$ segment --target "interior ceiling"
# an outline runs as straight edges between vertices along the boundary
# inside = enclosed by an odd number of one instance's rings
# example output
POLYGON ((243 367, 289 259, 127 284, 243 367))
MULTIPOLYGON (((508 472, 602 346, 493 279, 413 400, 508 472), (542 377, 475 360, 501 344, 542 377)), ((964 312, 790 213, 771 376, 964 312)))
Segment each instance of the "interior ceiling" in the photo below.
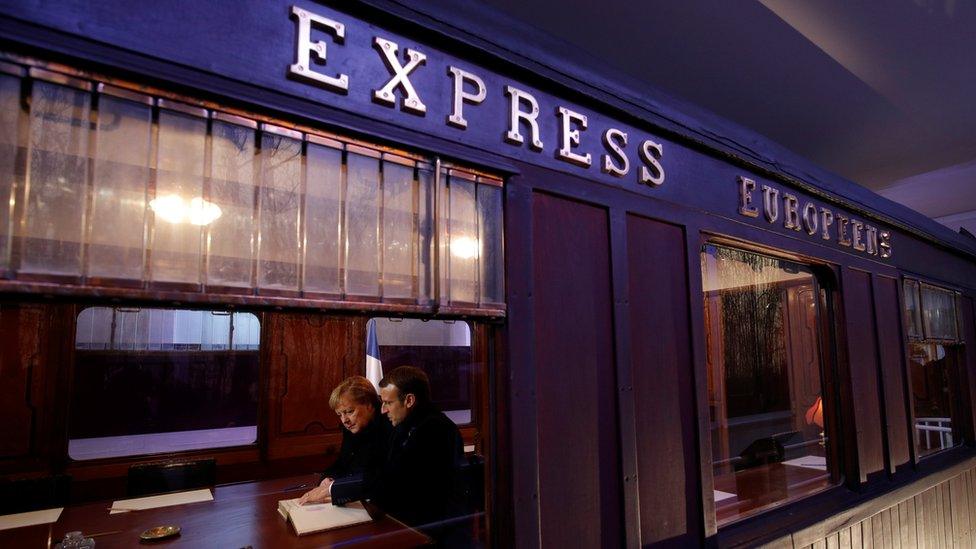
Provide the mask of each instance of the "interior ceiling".
POLYGON ((481 0, 583 50, 612 67, 672 95, 697 104, 764 135, 829 170, 949 225, 976 233, 976 3, 962 0, 894 0, 886 2, 854 2, 847 0, 767 0, 735 2, 724 0, 481 0))

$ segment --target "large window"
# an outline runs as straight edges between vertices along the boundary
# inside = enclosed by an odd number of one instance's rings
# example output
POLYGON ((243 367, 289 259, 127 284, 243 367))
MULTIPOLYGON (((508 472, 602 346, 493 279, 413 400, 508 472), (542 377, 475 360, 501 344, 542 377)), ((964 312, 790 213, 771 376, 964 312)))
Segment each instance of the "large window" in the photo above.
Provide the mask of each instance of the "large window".
POLYGON ((470 327, 465 322, 433 320, 378 318, 369 321, 368 329, 375 329, 378 347, 383 370, 388 371, 398 366, 409 365, 421 368, 428 374, 431 384, 431 397, 435 405, 458 425, 467 425, 473 422, 472 412, 477 390, 474 384, 480 373, 475 371, 478 367, 473 358, 470 327))
POLYGON ((253 444, 257 440, 258 370, 260 327, 257 317, 250 313, 176 309, 91 307, 82 310, 77 319, 69 427, 69 456, 76 460, 182 451, 253 444))
POLYGON ((812 270, 804 265, 736 249, 708 245, 701 255, 707 342, 707 374, 716 516, 720 525, 823 489, 832 484, 831 441, 828 436, 830 395, 825 395, 821 342, 821 318, 826 300, 812 270))
POLYGON ((436 303, 443 307, 500 309, 504 304, 501 179, 445 165, 438 170, 434 159, 241 116, 43 70, 0 62, 0 204, 0 277, 84 284, 310 298, 321 300, 395 303, 428 312, 436 303))
POLYGON ((912 408, 914 419, 914 441, 917 455, 924 456, 958 445, 961 441, 959 420, 962 416, 962 397, 959 392, 961 385, 960 373, 962 361, 962 348, 958 333, 956 304, 957 296, 954 292, 906 278, 904 285, 905 317, 909 342, 909 372, 912 391, 912 408))

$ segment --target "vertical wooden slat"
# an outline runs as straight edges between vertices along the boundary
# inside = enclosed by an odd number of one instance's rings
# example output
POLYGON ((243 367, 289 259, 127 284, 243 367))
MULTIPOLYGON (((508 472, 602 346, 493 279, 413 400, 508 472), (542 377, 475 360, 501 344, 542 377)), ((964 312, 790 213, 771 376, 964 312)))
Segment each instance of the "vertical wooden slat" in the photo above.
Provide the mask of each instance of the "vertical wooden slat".
POLYGON ((945 547, 952 547, 952 502, 949 496, 949 482, 943 482, 939 487, 939 497, 941 498, 939 504, 939 514, 942 519, 943 531, 943 543, 945 543, 945 547))
POLYGON ((919 547, 927 547, 928 545, 927 540, 926 515, 924 511, 924 506, 922 494, 918 494, 912 500, 912 506, 915 512, 916 536, 917 543, 919 547))
POLYGON ((964 488, 966 481, 964 473, 948 481, 948 484, 952 510, 953 541, 954 545, 961 547, 971 547, 971 527, 969 519, 969 503, 964 488))
POLYGON ((926 510, 929 539, 934 547, 945 547, 945 530, 941 512, 942 508, 941 495, 941 491, 937 485, 927 491, 926 510))
POLYGON ((840 549, 853 549, 852 542, 852 527, 848 527, 840 531, 838 535, 840 549))
POLYGON ((822 539, 815 542, 811 545, 811 549, 826 549, 826 540, 822 539))
POLYGON ((873 541, 873 546, 877 548, 882 548, 887 547, 884 543, 884 536, 882 518, 883 513, 879 513, 871 517, 873 541))
POLYGON ((828 536, 825 541, 826 543, 825 545, 826 549, 840 549, 840 533, 835 533, 828 536))
POLYGON ((893 540, 892 531, 891 516, 889 510, 887 509, 878 514, 881 527, 881 532, 882 546, 887 548, 892 546, 893 540))
POLYGON ((938 512, 937 490, 934 488, 927 490, 921 494, 921 500, 924 511, 925 527, 925 543, 927 547, 940 547, 941 545, 939 541, 942 537, 941 521, 938 512))
POLYGON ((872 516, 860 522, 862 547, 865 549, 872 549, 876 546, 874 544, 873 523, 872 516))
POLYGON ((852 549, 862 549, 864 545, 863 542, 863 533, 862 522, 858 522, 851 526, 849 539, 850 539, 852 549))
POLYGON ((972 539, 976 538, 976 533, 972 532, 973 529, 976 529, 976 489, 973 488, 976 486, 976 471, 970 469, 966 474, 965 490, 966 498, 969 503, 969 516, 971 528, 971 540, 972 539))
POLYGON ((899 522, 899 529, 898 534, 900 546, 906 549, 917 546, 917 541, 913 539, 912 533, 914 530, 914 517, 909 514, 909 503, 911 499, 900 503, 897 507, 899 522))
POLYGON ((886 511, 889 515, 891 523, 891 546, 897 549, 901 549, 902 547, 900 532, 900 518, 898 505, 894 505, 886 511))

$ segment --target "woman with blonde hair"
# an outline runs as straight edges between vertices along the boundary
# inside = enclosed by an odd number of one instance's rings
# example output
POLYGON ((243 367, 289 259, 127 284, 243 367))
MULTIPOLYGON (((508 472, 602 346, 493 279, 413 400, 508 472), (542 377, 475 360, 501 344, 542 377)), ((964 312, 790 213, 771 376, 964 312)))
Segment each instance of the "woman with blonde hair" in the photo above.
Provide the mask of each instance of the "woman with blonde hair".
POLYGON ((378 475, 384 465, 392 426, 385 418, 381 417, 379 396, 371 382, 363 376, 352 376, 341 382, 331 393, 329 404, 339 417, 344 428, 340 452, 336 461, 324 471, 320 484, 300 498, 299 504, 327 502, 331 500, 331 486, 338 479, 361 482, 368 486, 378 475))

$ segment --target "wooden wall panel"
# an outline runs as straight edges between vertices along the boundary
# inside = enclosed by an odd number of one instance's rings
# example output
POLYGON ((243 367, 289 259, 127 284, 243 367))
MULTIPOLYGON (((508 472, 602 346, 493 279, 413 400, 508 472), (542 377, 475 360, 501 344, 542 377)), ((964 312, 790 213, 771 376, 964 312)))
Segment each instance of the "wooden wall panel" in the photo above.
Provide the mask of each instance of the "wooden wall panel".
POLYGON ((885 465, 884 460, 881 404, 879 396, 879 384, 877 347, 875 337, 875 322, 873 312, 871 275, 866 272, 849 269, 843 269, 843 295, 851 389, 853 396, 854 420, 857 436, 857 451, 860 480, 865 481, 868 475, 882 471, 885 465))
MULTIPOLYGON (((627 219, 627 250, 631 338, 631 355, 634 390, 629 393, 635 400, 641 545, 665 542, 694 544, 699 538, 700 512, 697 460, 695 449, 695 424, 693 366, 690 354, 688 296, 684 233, 680 227, 631 215, 627 219)), ((701 300, 694 300, 694 306, 700 306, 701 300)))
MULTIPOLYGON (((572 547, 618 546, 622 541, 621 500, 611 296, 607 210, 537 192, 533 198, 533 228, 532 232, 534 324, 537 407, 539 506, 542 546, 572 547)), ((512 417, 513 421, 527 421, 531 418, 512 417)))
POLYGON ((884 394, 887 436, 890 459, 890 466, 894 469, 909 463, 911 459, 910 444, 908 397, 905 389, 904 338, 902 334, 902 317, 899 296, 899 284, 897 279, 877 275, 875 293, 875 316, 877 320, 877 328, 878 346, 884 394))
POLYGON ((66 459, 67 438, 65 434, 67 381, 67 365, 70 361, 69 351, 73 346, 74 307, 70 306, 45 303, 22 303, 0 302, 0 473, 21 474, 49 471, 62 467, 66 459))
POLYGON ((43 309, 39 306, 2 304, 0 310, 0 395, 0 459, 9 459, 28 456, 31 452, 32 431, 35 427, 34 416, 38 408, 40 395, 36 389, 38 377, 43 374, 40 368, 42 321, 43 309))
MULTIPOLYGON (((341 426, 336 415, 328 406, 328 399, 333 388, 348 374, 353 373, 351 363, 357 359, 353 351, 353 333, 360 324, 353 317, 331 317, 320 314, 267 314, 264 328, 267 363, 265 371, 270 372, 268 437, 268 453, 271 458, 289 457, 330 450, 335 451, 341 439, 341 426)), ((359 355, 359 362, 365 360, 359 355)))

